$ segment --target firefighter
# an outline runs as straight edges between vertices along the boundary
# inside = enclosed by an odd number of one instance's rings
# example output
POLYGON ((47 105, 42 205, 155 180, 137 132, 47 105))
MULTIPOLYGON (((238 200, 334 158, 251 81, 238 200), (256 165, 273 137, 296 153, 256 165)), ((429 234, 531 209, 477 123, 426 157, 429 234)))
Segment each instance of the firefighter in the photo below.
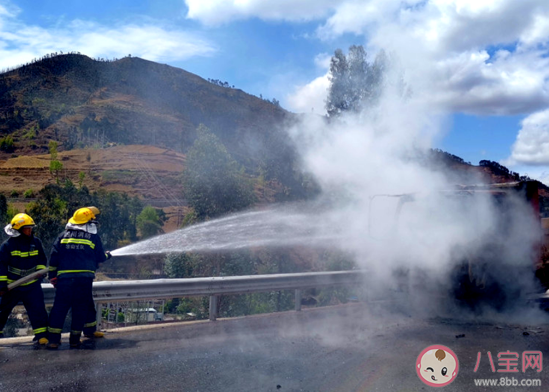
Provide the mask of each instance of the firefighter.
MULTIPOLYGON (((84 324, 83 331, 84 336, 90 339, 103 338, 105 333, 95 330, 97 329, 96 312, 95 305, 92 297, 92 300, 88 307, 88 314, 86 318, 86 323, 84 324)), ((97 218, 100 213, 100 211, 97 207, 92 206, 88 207, 97 218)), ((96 269, 99 269, 99 264, 97 264, 96 269)), ((106 253, 110 255, 107 251, 106 253)))
POLYGON ((61 343, 61 334, 64 321, 69 309, 72 309, 72 321, 69 342, 71 348, 78 348, 81 344, 80 340, 83 328, 90 315, 90 306, 93 302, 92 289, 92 284, 98 264, 110 258, 110 253, 104 252, 100 237, 97 233, 97 226, 94 212, 88 207, 77 209, 67 224, 64 232, 60 234, 54 243, 50 257, 49 278, 51 283, 56 287, 56 291, 53 308, 50 313, 49 338, 48 349, 57 349, 61 343))
POLYGON ((43 291, 41 285, 42 278, 35 279, 11 290, 7 289, 8 284, 20 279, 36 271, 46 268, 47 261, 41 241, 33 235, 34 221, 28 214, 20 213, 13 217, 10 223, 4 229, 10 238, 0 246, 0 292, 2 296, 0 304, 0 337, 3 337, 3 329, 13 308, 21 301, 24 305, 35 335, 35 346, 44 348, 48 343, 47 333, 48 316, 45 308, 43 291))

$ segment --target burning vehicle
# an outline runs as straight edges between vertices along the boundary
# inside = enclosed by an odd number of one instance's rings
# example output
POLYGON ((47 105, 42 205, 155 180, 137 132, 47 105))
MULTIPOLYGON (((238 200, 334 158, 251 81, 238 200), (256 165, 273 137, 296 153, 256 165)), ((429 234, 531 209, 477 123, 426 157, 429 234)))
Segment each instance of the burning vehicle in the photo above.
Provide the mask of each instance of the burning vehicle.
MULTIPOLYGON (((428 270, 398 266, 394 272, 399 288, 408 291, 430 291, 433 295, 452 300, 460 307, 469 309, 476 313, 488 308, 498 311, 526 303, 533 296, 549 289, 549 259, 546 251, 549 237, 543 231, 549 220, 540 216, 540 199, 537 181, 520 181, 515 182, 480 185, 460 185, 428 195, 413 193, 394 195, 374 195, 370 201, 370 210, 374 210, 376 198, 390 198, 396 200, 392 222, 383 239, 393 238, 398 240, 411 234, 427 247, 433 245, 442 228, 451 227, 456 216, 470 224, 463 226, 467 231, 463 241, 454 241, 442 279, 432 280, 428 270), (427 215, 425 208, 437 212, 432 215, 437 224, 427 228, 413 216, 417 209, 423 209, 420 215, 427 215), (441 203, 445 211, 440 213, 441 203)), ((369 232, 375 239, 373 223, 369 221, 369 232)))

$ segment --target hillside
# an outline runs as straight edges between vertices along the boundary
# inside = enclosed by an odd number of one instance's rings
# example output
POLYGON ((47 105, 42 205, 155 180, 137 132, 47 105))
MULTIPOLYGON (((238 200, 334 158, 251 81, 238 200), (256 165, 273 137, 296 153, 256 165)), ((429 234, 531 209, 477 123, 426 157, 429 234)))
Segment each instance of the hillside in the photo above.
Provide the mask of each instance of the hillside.
POLYGON ((0 76, 0 134, 13 136, 14 147, 2 146, 2 155, 46 153, 49 140, 58 140, 61 150, 90 146, 103 146, 109 143, 151 145, 170 148, 184 153, 194 140, 196 127, 202 122, 219 137, 234 157, 242 163, 253 166, 258 158, 268 153, 267 143, 279 138, 277 131, 282 123, 292 120, 294 115, 271 103, 236 89, 218 86, 184 70, 130 56, 116 61, 97 61, 81 54, 67 54, 47 57, 0 76))
MULTIPOLYGON (((63 175, 78 185, 80 172, 86 173, 83 184, 93 191, 101 188, 139 196, 155 207, 178 208, 178 218, 170 220, 176 226, 185 205, 180 178, 185 164, 185 154, 194 141, 197 127, 202 122, 218 136, 232 156, 246 168, 246 176, 263 179, 255 182, 255 192, 260 203, 299 198, 307 195, 297 167, 294 150, 282 128, 298 116, 272 103, 233 88, 218 86, 184 70, 136 58, 128 57, 114 61, 98 61, 79 54, 63 54, 44 58, 0 75, 0 170, 0 194, 21 196, 15 201, 22 205, 25 201, 20 198, 29 188, 35 192, 55 180, 49 171, 48 143, 52 140, 59 141, 59 159, 64 165, 63 175)), ((445 172, 455 184, 516 181, 519 175, 495 164, 474 166, 451 154, 436 150, 426 159, 433 169, 445 172)), ((541 195, 549 196, 547 187, 542 186, 541 195)))
MULTIPOLYGON (((77 149, 60 152, 58 156, 64 167, 59 177, 70 179, 76 186, 80 186, 80 173, 84 173, 83 185, 93 192, 99 190, 123 192, 131 196, 138 196, 148 205, 158 208, 163 208, 169 218, 164 229, 170 231, 178 227, 187 211, 186 201, 184 200, 181 176, 185 166, 185 155, 170 149, 140 145, 129 145, 127 146, 114 146, 102 149, 77 149)), ((14 157, 0 162, 0 193, 8 197, 11 203, 21 210, 34 196, 24 197, 25 192, 31 190, 34 195, 47 184, 56 184, 56 178, 49 172, 50 154, 40 154, 14 157)), ((280 183, 275 180, 255 182, 255 194, 259 204, 272 203, 283 190, 280 183)))
MULTIPOLYGON (((80 172, 86 173, 82 183, 92 191, 102 188, 108 191, 118 191, 127 193, 131 196, 137 195, 147 200, 164 201, 180 204, 182 191, 179 179, 184 167, 185 156, 172 150, 150 146, 117 146, 105 149, 99 149, 73 150, 61 152, 57 158, 65 165, 60 177, 71 179, 74 183, 78 185, 80 172)), ((19 156, 0 163, 0 193, 8 195, 14 190, 20 194, 29 189, 39 190, 48 183, 55 183, 55 177, 49 172, 50 155, 33 155, 31 156, 19 156)))

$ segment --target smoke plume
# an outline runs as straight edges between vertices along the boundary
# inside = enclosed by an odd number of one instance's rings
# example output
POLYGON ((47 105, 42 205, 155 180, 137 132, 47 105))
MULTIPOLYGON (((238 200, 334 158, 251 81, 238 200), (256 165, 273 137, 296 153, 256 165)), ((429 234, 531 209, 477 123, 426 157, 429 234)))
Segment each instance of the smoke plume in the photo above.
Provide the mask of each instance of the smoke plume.
POLYGON ((312 219, 330 222, 327 226, 341 234, 338 246, 354 254, 358 265, 371 273, 373 289, 418 290, 418 297, 434 293, 440 296, 462 296, 465 303, 476 309, 476 299, 470 300, 463 292, 469 284, 474 296, 485 296, 487 304, 501 311, 512 297, 538 289, 533 285, 532 268, 539 232, 530 206, 520 192, 459 191, 465 180, 482 188, 481 178, 465 177, 444 169, 431 159, 430 148, 434 140, 444 132, 445 114, 426 98, 427 75, 407 82, 412 94, 403 95, 397 83, 391 83, 406 74, 402 69, 393 69, 386 79, 385 89, 377 104, 365 107, 358 113, 348 113, 329 121, 324 118, 311 116, 290 130, 301 157, 304 170, 313 174, 322 189, 323 196, 334 206, 312 219))

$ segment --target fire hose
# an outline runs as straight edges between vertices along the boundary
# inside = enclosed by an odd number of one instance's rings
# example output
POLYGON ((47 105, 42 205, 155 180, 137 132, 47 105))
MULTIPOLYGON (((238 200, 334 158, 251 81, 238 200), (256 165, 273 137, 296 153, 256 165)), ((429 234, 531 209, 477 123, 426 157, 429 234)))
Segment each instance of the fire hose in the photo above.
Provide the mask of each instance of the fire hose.
POLYGON ((48 271, 47 267, 46 269, 42 269, 34 272, 26 276, 11 283, 7 286, 8 291, 13 289, 23 284, 36 279, 40 278, 48 272, 48 271))
POLYGON ((34 272, 24 277, 13 282, 8 285, 6 290, 1 293, 0 294, 0 302, 1 300, 1 296, 7 292, 21 285, 36 279, 42 278, 42 276, 46 274, 49 270, 46 268, 34 272))

